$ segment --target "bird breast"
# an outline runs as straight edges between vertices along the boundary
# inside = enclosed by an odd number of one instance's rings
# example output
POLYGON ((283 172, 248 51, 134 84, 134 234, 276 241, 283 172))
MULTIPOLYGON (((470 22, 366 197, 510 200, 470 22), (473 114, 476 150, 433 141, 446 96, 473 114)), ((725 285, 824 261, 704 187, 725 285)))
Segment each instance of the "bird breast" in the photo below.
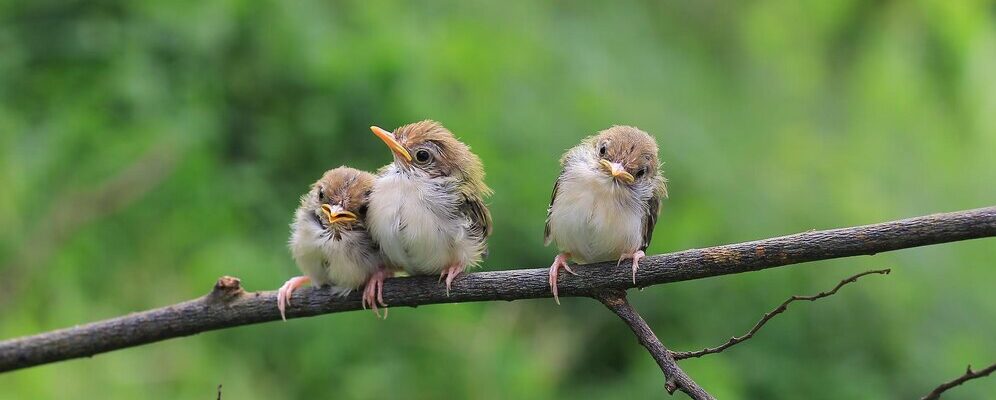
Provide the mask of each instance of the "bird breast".
POLYGON ((468 235, 469 220, 457 212, 461 199, 453 178, 430 178, 414 172, 404 173, 391 167, 374 184, 367 217, 372 235, 379 242, 382 254, 392 266, 398 266, 413 274, 435 274, 455 263, 473 265, 480 261, 480 254, 483 250, 482 245, 473 241, 468 235))
POLYGON ((361 229, 340 232, 337 239, 332 237, 313 220, 306 210, 300 209, 297 214, 292 229, 292 235, 289 243, 292 255, 302 272, 317 285, 332 285, 345 291, 361 287, 381 264, 381 258, 369 233, 361 229))
POLYGON ((622 254, 636 251, 642 243, 642 232, 645 210, 641 205, 637 194, 628 188, 613 182, 612 178, 599 171, 576 166, 567 166, 560 182, 555 200, 551 206, 550 219, 550 229, 552 237, 562 251, 571 253, 575 259, 585 263, 614 260, 622 254))

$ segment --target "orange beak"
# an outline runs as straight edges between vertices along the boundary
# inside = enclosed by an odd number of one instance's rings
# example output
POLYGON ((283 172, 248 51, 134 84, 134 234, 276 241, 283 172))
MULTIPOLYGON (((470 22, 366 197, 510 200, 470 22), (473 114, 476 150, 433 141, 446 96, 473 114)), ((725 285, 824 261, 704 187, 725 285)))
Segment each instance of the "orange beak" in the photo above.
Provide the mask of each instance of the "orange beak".
POLYGON ((628 173, 622 165, 618 163, 614 163, 604 159, 600 159, 599 162, 603 170, 614 178, 624 182, 628 184, 632 184, 636 179, 629 173, 628 173))
POLYGON ((405 159, 406 161, 411 162, 412 158, 408 151, 397 141, 392 133, 376 126, 370 126, 371 131, 387 145, 391 151, 405 159))
POLYGON ((356 221, 357 219, 356 215, 348 211, 341 210, 339 211, 334 211, 330 205, 326 204, 321 204, 321 210, 328 220, 330 225, 342 222, 343 223, 356 221))

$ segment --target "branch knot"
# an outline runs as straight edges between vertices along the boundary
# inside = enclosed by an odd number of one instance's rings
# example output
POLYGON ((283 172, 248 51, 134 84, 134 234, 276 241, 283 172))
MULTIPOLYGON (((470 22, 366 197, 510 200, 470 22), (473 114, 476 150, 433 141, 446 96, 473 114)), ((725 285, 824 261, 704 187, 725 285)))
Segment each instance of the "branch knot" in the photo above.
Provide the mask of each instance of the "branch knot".
POLYGON ((218 302, 229 302, 242 296, 245 292, 241 285, 241 282, 239 278, 227 276, 220 277, 207 297, 209 302, 213 303, 218 302))

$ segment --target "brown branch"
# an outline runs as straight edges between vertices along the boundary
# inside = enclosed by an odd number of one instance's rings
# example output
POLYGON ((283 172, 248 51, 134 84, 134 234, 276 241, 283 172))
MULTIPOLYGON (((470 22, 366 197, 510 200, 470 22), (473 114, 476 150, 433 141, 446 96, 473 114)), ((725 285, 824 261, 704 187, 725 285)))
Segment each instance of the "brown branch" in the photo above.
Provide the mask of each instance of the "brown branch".
MULTIPOLYGON (((986 237, 996 236, 996 206, 978 209, 933 215, 858 227, 800 233, 795 235, 652 256, 642 259, 635 286, 629 269, 616 268, 615 262, 594 264, 575 268, 577 275, 566 276, 559 282, 561 297, 592 296, 596 291, 639 287, 746 272, 812 261, 871 254, 907 248, 986 237)), ((275 292, 244 292, 236 279, 232 278, 219 285, 211 295, 170 306, 70 328, 0 342, 0 372, 98 354, 124 348, 231 327, 280 320, 275 292)), ((449 295, 435 277, 423 276, 387 279, 384 286, 384 299, 390 306, 415 306, 444 303, 545 298, 552 297, 547 282, 547 268, 482 272, 463 275, 454 283, 449 295)), ((295 300, 287 314, 289 319, 362 309, 358 292, 343 299, 324 289, 305 288, 295 293, 295 300)))
POLYGON ((720 353, 726 349, 749 339, 775 316, 787 310, 789 304, 796 301, 813 301, 834 295, 845 285, 856 282, 861 277, 872 274, 890 274, 890 268, 863 272, 843 279, 831 290, 808 296, 794 295, 785 300, 777 307, 767 313, 745 335, 730 338, 727 342, 719 346, 691 352, 675 352, 667 349, 660 341, 642 317, 628 302, 624 291, 611 289, 594 293, 593 297, 610 309, 626 323, 658 364, 665 376, 665 389, 671 394, 680 389, 694 399, 709 399, 713 397, 699 386, 676 364, 677 360, 700 357, 709 354, 720 353))
POLYGON ((972 372, 971 365, 968 366, 966 372, 961 376, 937 387, 925 396, 920 399, 922 400, 928 400, 939 399, 942 393, 952 388, 960 385, 970 380, 986 376, 996 371, 996 363, 995 363, 982 370, 972 372))
POLYGON ((719 353, 733 346, 749 339, 769 321, 775 316, 787 310, 788 305, 793 302, 802 300, 809 301, 813 301, 834 295, 839 289, 848 284, 856 282, 861 277, 872 274, 888 274, 892 271, 890 269, 868 271, 852 276, 841 281, 831 290, 808 296, 793 295, 779 305, 779 306, 765 314, 746 334, 738 337, 732 337, 725 343, 717 347, 707 348, 698 351, 684 352, 671 352, 674 359, 679 360, 699 357, 710 354, 719 353))
POLYGON ((665 388, 670 395, 680 389, 694 399, 715 399, 699 386, 677 365, 669 350, 659 340, 643 318, 639 314, 629 303, 623 290, 614 289, 596 292, 593 296, 623 320, 631 329, 637 337, 639 341, 650 353, 661 369, 665 377, 665 388))

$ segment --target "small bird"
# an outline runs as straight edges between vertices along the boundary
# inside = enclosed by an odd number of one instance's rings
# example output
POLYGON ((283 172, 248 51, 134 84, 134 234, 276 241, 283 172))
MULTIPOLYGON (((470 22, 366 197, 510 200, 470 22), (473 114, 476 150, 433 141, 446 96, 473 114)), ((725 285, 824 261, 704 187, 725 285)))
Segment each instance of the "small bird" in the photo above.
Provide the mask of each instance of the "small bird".
POLYGON ((491 194, 491 190, 484 182, 484 171, 480 159, 464 144, 438 122, 427 120, 400 127, 392 133, 375 126, 370 128, 392 151, 394 161, 380 170, 371 195, 368 225, 373 236, 380 244, 382 255, 389 266, 402 268, 411 275, 440 274, 440 279, 445 278, 447 294, 454 279, 468 267, 476 266, 487 254, 486 240, 492 231, 492 219, 483 199, 491 194))
POLYGON ((577 146, 567 151, 561 159, 562 171, 554 186, 544 234, 545 245, 555 240, 560 251, 549 270, 549 284, 555 299, 559 305, 557 282, 559 269, 563 268, 575 276, 567 262, 572 259, 581 263, 591 263, 618 259, 617 266, 625 259, 631 258, 634 284, 639 263, 650 243, 658 216, 661 199, 667 197, 666 180, 661 174, 657 143, 649 134, 632 126, 614 126, 585 139, 577 146))
POLYGON ((383 281, 392 274, 385 268, 379 251, 379 247, 369 233, 365 224, 371 188, 376 177, 370 173, 342 166, 328 171, 300 198, 300 204, 295 213, 289 245, 294 259, 304 275, 291 278, 278 291, 278 308, 283 319, 294 290, 310 282, 316 286, 331 285, 335 293, 343 296, 360 287, 364 287, 362 302, 365 308, 368 304, 379 317, 376 304, 387 307, 383 300, 383 281))

